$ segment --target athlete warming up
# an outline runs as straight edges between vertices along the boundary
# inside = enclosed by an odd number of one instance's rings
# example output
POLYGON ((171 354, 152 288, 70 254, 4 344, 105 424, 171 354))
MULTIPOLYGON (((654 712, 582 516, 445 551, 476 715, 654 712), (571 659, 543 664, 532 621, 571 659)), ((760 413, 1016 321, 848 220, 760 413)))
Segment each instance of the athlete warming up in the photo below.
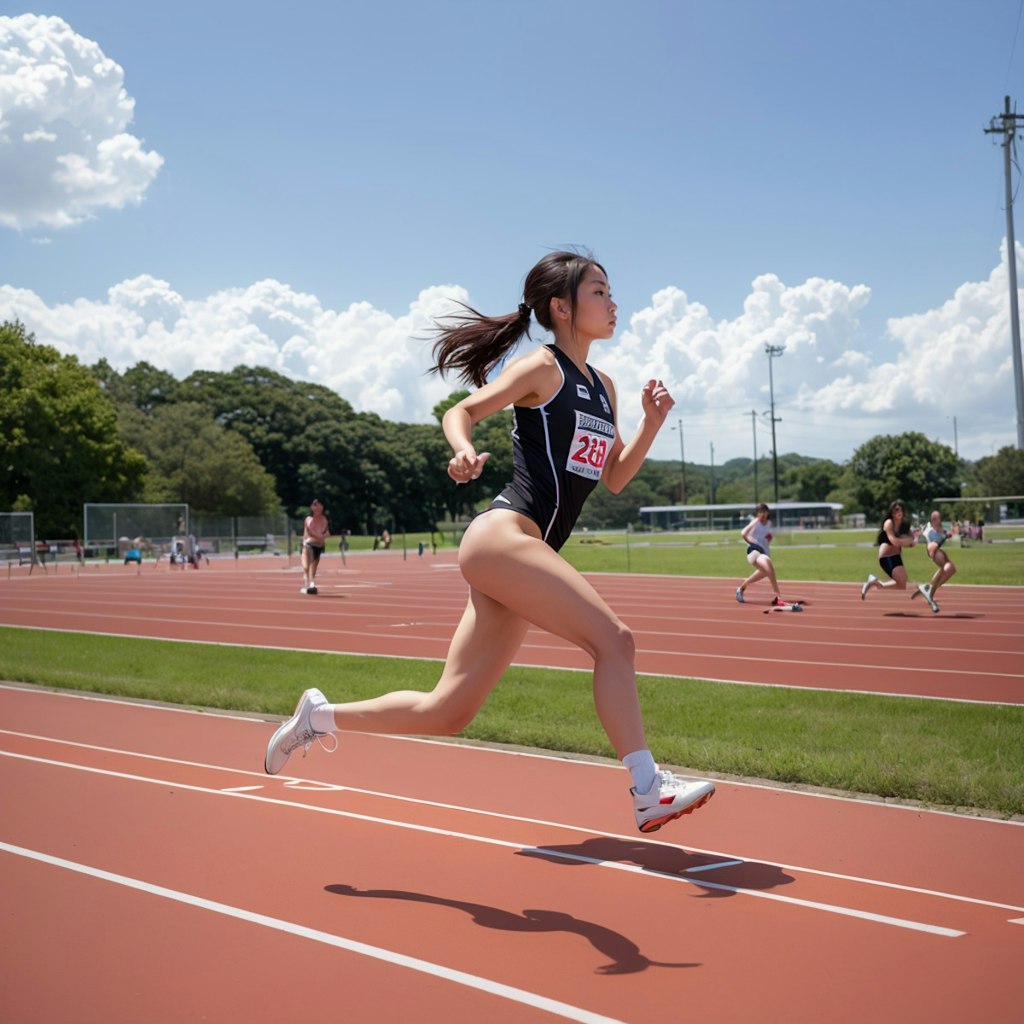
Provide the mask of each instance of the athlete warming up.
MULTIPOLYGON (((875 588, 884 590, 893 589, 905 591, 908 585, 907 572, 902 559, 902 548, 916 546, 917 536, 911 529, 903 501, 892 501, 877 537, 879 565, 890 578, 884 582, 871 573, 861 588, 861 599, 865 599, 870 589, 875 588)), ((916 585, 916 593, 923 595, 934 613, 940 610, 924 584, 916 585)))
POLYGON ((754 570, 736 590, 736 599, 740 604, 744 603, 744 594, 747 587, 762 579, 768 579, 774 594, 771 604, 774 607, 787 608, 789 603, 782 599, 770 553, 770 543, 773 537, 769 506, 763 502, 756 506, 754 518, 742 529, 741 536, 747 546, 746 555, 748 563, 754 570))
POLYGON ((477 389, 446 412, 442 427, 453 452, 446 471, 458 485, 480 477, 490 453, 475 451, 472 428, 488 416, 513 405, 513 479, 467 528, 459 549, 459 567, 469 587, 468 601, 438 682, 431 692, 396 691, 358 702, 330 704, 318 689, 306 690, 291 717, 273 735, 266 750, 265 771, 276 775, 299 746, 308 750, 315 738, 338 731, 425 735, 457 734, 472 720, 513 659, 531 623, 576 644, 593 658, 593 693, 598 716, 617 755, 631 775, 634 814, 639 831, 649 833, 704 804, 715 793, 713 782, 684 779, 659 769, 647 744, 635 681, 634 636, 589 583, 559 555, 589 494, 600 481, 617 494, 636 474, 674 402, 661 380, 650 380, 641 390, 643 415, 633 439, 624 442, 616 429, 616 395, 611 379, 587 363, 592 343, 613 337, 617 314, 604 268, 587 255, 565 251, 548 254, 528 273, 518 311, 491 318, 469 308, 438 327, 433 369, 443 374, 454 371, 477 389), (529 331, 531 315, 555 340, 511 362, 490 383, 486 379, 529 331))

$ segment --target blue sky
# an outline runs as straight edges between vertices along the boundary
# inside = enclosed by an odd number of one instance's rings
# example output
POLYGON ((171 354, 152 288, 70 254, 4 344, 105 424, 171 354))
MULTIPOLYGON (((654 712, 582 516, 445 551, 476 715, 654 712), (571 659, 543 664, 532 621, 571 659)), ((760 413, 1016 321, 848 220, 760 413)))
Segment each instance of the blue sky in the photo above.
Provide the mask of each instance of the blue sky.
MULTIPOLYGON (((750 455, 770 450, 767 344, 787 346, 773 365, 779 450, 843 460, 874 434, 919 430, 975 459, 1017 440, 1006 279, 1003 153, 984 127, 1024 90, 1024 0, 822 2, 818 0, 525 0, 503 5, 461 0, 266 4, 258 0, 151 5, 107 0, 55 2, 0 18, 0 175, 15 185, 0 190, 0 318, 18 317, 42 340, 91 363, 102 355, 121 370, 143 358, 176 374, 258 363, 333 387, 354 405, 398 421, 428 421, 432 405, 457 385, 427 378, 429 324, 458 298, 494 314, 515 309, 526 270, 550 248, 584 244, 607 266, 619 308, 620 334, 590 353, 618 382, 621 427, 630 433, 639 413, 639 386, 649 375, 664 377, 673 388, 690 462, 750 455)), ((665 428, 652 453, 678 458, 679 433, 665 428)))

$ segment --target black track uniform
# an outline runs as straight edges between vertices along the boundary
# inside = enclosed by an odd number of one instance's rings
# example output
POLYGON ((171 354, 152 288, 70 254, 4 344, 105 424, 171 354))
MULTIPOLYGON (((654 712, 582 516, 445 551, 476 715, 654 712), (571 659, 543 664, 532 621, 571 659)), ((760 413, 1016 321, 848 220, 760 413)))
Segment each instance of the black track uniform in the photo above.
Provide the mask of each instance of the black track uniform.
POLYGON ((569 537, 587 497, 597 484, 615 438, 614 418, 609 397, 599 374, 587 364, 592 383, 559 348, 550 346, 562 371, 563 385, 546 404, 533 408, 513 406, 513 481, 494 500, 488 509, 511 508, 526 515, 538 524, 545 541, 557 552, 569 537))

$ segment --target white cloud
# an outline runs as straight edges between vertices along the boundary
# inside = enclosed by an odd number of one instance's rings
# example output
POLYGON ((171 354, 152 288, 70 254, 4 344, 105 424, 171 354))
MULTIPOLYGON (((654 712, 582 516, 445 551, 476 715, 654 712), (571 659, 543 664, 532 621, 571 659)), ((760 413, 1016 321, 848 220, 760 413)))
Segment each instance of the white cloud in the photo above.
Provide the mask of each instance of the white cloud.
POLYGON ((123 88, 123 69, 103 53, 98 44, 77 34, 61 18, 25 14, 14 17, 0 17, 0 181, 0 225, 19 230, 35 227, 64 228, 88 219, 95 211, 139 202, 164 161, 157 152, 144 150, 141 141, 126 131, 134 115, 134 101, 123 88))
MULTIPOLYGON (((660 289, 614 341, 595 343, 590 359, 616 379, 622 429, 630 434, 640 414, 639 391, 649 377, 664 378, 677 401, 671 419, 684 418, 688 460, 707 463, 709 442, 715 444, 718 461, 750 453, 752 409, 763 412, 769 405, 767 344, 786 346, 784 357, 774 363, 776 412, 780 417, 779 449, 845 461, 857 446, 876 434, 917 430, 952 445, 954 416, 958 418, 960 454, 975 459, 1015 440, 1015 412, 1005 258, 986 280, 964 284, 937 309, 890 320, 881 358, 874 358, 858 340, 859 315, 871 298, 868 288, 815 278, 790 287, 769 273, 757 278, 738 318, 714 322, 705 307, 674 286, 660 289)), ((452 311, 454 300, 472 304, 465 289, 451 284, 426 287, 399 317, 361 301, 341 310, 324 309, 317 297, 271 279, 190 301, 165 282, 145 275, 113 285, 104 301, 81 300, 49 307, 34 292, 0 285, 0 320, 20 319, 38 339, 91 364, 104 357, 119 371, 145 360, 181 379, 196 369, 227 371, 241 364, 267 366, 290 377, 331 386, 358 410, 405 422, 432 422, 431 408, 459 385, 425 374, 430 361, 430 329, 434 319, 452 311)), ((664 429, 651 454, 664 459, 678 458, 678 435, 664 429)), ((767 433, 762 431, 760 454, 767 454, 767 433)))

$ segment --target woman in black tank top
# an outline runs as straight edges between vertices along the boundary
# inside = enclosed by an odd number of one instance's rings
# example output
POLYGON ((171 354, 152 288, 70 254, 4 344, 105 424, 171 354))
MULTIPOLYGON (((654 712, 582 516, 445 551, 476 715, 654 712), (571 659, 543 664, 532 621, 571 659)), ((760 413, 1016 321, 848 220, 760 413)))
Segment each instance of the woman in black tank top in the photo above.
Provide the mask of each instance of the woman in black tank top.
POLYGON ((891 503, 876 538, 879 566, 889 578, 884 581, 871 573, 861 588, 861 599, 865 599, 871 589, 907 591, 908 585, 912 588, 911 598, 923 596, 934 613, 940 611, 928 588, 923 585, 909 584, 906 568, 902 559, 902 548, 915 546, 917 542, 917 531, 913 530, 903 502, 898 500, 891 503))
POLYGON ((477 389, 446 412, 442 427, 453 452, 446 471, 457 485, 479 478, 489 457, 475 450, 471 431, 478 422, 510 405, 514 408, 514 476, 488 509, 471 522, 460 545, 459 566, 469 586, 468 602, 439 681, 431 692, 398 691, 365 701, 331 705, 318 690, 304 693, 294 716, 273 735, 266 756, 266 771, 276 774, 297 746, 308 746, 316 736, 337 730, 436 735, 459 733, 472 719, 513 660, 531 623, 582 647, 594 660, 593 691, 598 715, 610 741, 631 776, 635 823, 646 834, 704 804, 715 791, 712 782, 684 779, 658 769, 647 743, 637 694, 632 634, 585 578, 556 553, 571 531, 587 496, 600 480, 616 494, 634 477, 674 403, 663 381, 651 379, 641 390, 643 417, 634 437, 625 443, 617 431, 615 390, 611 380, 587 362, 593 341, 611 339, 616 328, 616 308, 604 268, 587 254, 565 251, 550 253, 527 274, 519 310, 499 317, 487 317, 468 307, 438 327, 434 369, 442 374, 453 371, 477 389), (554 339, 511 363, 492 380, 487 379, 528 331, 532 316, 554 339))

